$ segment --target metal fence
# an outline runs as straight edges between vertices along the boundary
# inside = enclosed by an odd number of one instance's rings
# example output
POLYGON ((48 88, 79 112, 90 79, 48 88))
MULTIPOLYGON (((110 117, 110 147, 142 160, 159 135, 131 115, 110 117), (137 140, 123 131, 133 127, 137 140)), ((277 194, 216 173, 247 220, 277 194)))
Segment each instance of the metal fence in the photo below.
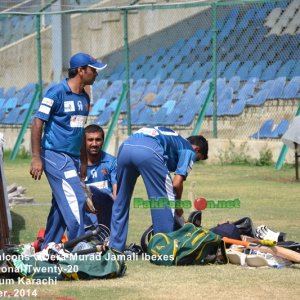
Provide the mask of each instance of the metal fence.
POLYGON ((172 126, 178 130, 184 129, 196 133, 200 132, 211 138, 240 139, 279 138, 295 115, 299 105, 300 87, 300 0, 271 1, 243 1, 166 3, 153 5, 105 6, 101 3, 90 8, 65 10, 60 1, 49 1, 47 8, 35 13, 20 12, 1 14, 1 28, 5 28, 5 21, 15 19, 14 31, 1 30, 2 35, 0 39, 3 46, 0 50, 0 99, 6 106, 4 113, 2 108, 2 126, 21 125, 26 119, 25 126, 30 123, 30 115, 25 119, 26 112, 36 109, 37 103, 28 104, 33 97, 38 101, 45 90, 54 82, 66 75, 68 58, 72 53, 87 52, 109 64, 91 89, 93 104, 89 121, 98 123, 110 129, 110 134, 117 129, 129 132, 134 128, 149 124, 172 126), (4 34, 21 36, 16 42, 6 44, 4 34), (29 27, 37 32, 22 35, 20 24, 24 33, 29 27), (47 20, 45 27, 40 26, 42 17, 47 20), (19 107, 19 113, 15 118, 12 111, 19 107), (7 121, 10 112, 15 122, 7 121), (8 103, 10 98, 17 98, 16 102, 8 103))

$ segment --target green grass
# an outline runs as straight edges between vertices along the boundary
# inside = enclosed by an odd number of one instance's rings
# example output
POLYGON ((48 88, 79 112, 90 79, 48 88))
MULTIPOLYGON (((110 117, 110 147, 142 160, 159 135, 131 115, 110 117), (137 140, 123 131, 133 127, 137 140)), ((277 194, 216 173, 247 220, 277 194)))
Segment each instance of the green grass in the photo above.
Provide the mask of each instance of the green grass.
MULTIPOLYGON (((40 298, 54 299, 54 296, 64 296, 75 299, 191 299, 196 296, 200 299, 263 299, 267 297, 275 299, 298 299, 300 290, 299 282, 300 276, 300 270, 299 265, 295 265, 291 268, 278 269, 254 269, 231 265, 190 266, 186 267, 159 267, 151 264, 147 261, 128 261, 128 269, 124 277, 112 280, 97 280, 73 282, 60 282, 56 285, 46 286, 31 286, 30 289, 36 288, 40 298)), ((300 201, 299 197, 300 183, 294 182, 295 172, 294 168, 286 165, 281 171, 275 171, 274 167, 232 166, 211 165, 207 163, 196 164, 185 184, 183 198, 188 200, 190 184, 195 181, 195 195, 214 200, 240 199, 240 208, 225 209, 219 208, 203 210, 202 225, 209 228, 226 221, 234 221, 244 216, 251 217, 255 226, 265 224, 273 230, 286 232, 288 240, 300 241, 300 201)), ((33 242, 39 228, 45 226, 46 219, 50 208, 51 192, 44 175, 41 181, 34 181, 29 174, 29 168, 30 160, 20 160, 13 162, 5 161, 4 167, 7 184, 14 182, 25 187, 27 196, 34 197, 37 205, 15 205, 12 209, 13 229, 12 242, 19 243, 33 242)), ((141 234, 151 223, 149 209, 135 209, 131 207, 128 239, 127 243, 134 242, 139 243, 141 234)), ((139 179, 133 196, 147 198, 143 182, 139 179)), ((11 291, 15 288, 22 288, 15 285, 1 286, 1 290, 7 290, 11 291)), ((192 210, 186 210, 186 215, 192 210)))

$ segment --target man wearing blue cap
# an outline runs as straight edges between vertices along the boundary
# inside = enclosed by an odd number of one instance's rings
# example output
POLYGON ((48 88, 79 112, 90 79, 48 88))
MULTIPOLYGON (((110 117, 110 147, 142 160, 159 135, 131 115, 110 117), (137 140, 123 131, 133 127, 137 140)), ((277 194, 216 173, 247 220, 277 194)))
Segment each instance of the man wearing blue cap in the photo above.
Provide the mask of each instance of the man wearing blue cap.
POLYGON ((89 95, 85 92, 84 87, 93 84, 99 71, 103 69, 107 66, 86 53, 77 53, 70 58, 70 64, 68 72, 68 78, 64 80, 60 83, 50 88, 46 93, 32 122, 31 142, 32 144, 32 159, 30 173, 33 179, 40 180, 41 176, 44 170, 52 191, 52 204, 47 222, 44 241, 42 245, 42 249, 46 247, 49 242, 59 243, 66 227, 68 231, 68 238, 73 239, 84 234, 84 217, 85 195, 80 183, 86 178, 87 161, 85 149, 81 149, 82 141, 84 134, 84 126, 86 122, 90 105, 90 100, 89 95))

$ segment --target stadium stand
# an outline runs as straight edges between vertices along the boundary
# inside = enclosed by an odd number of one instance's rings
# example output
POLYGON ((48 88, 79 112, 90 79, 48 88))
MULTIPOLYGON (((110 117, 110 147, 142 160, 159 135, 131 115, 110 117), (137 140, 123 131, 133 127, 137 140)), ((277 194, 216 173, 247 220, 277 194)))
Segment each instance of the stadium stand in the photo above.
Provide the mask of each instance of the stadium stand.
POLYGON ((269 119, 264 122, 258 131, 250 136, 251 138, 258 139, 277 139, 281 138, 288 128, 290 122, 286 119, 281 120, 279 124, 277 125, 275 124, 273 119, 269 119))
POLYGON ((277 139, 281 138, 288 128, 289 124, 289 121, 285 119, 283 119, 276 127, 271 133, 269 137, 270 138, 277 139))
MULTIPOLYGON (((0 10, 3 15, 0 18, 0 48, 10 44, 10 43, 15 42, 31 34, 35 33, 36 29, 35 21, 35 17, 32 15, 13 15, 9 13, 13 12, 15 13, 19 12, 23 13, 35 11, 39 11, 49 4, 51 1, 22 0, 24 1, 1 1, 0 10)), ((70 9, 74 8, 87 7, 97 3, 101 2, 101 0, 78 1, 74 0, 70 0, 68 6, 64 5, 63 9, 70 9)), ((42 27, 46 27, 51 25, 51 16, 47 15, 43 18, 42 27)), ((45 10, 48 12, 51 10, 51 6, 45 10)))
POLYGON ((250 136, 250 138, 259 139, 267 138, 271 135, 273 128, 274 124, 274 120, 272 119, 268 119, 262 124, 258 131, 250 136))
MULTIPOLYGON (((234 6, 222 19, 218 20, 218 41, 217 88, 217 117, 232 117, 241 115, 247 108, 261 107, 275 99, 296 99, 300 92, 300 35, 297 31, 300 24, 300 19, 299 15, 300 7, 299 1, 292 1, 289 5, 285 3, 273 5, 267 4, 244 10, 234 6)), ((152 55, 135 51, 130 63, 131 90, 130 88, 131 121, 134 126, 150 124, 160 124, 174 126, 190 126, 199 113, 208 93, 208 89, 212 78, 212 33, 210 29, 197 27, 194 31, 183 37, 177 37, 169 47, 156 43, 160 46, 153 50, 152 55)), ((92 92, 94 103, 90 113, 93 121, 100 125, 108 125, 122 91, 122 82, 125 78, 125 64, 119 60, 111 72, 96 82, 93 87, 92 92)), ((34 83, 17 91, 15 86, 0 93, 0 107, 2 114, 1 123, 10 125, 13 119, 11 110, 16 108, 15 113, 19 111, 16 123, 20 124, 27 106, 33 96, 34 90, 34 83)), ((261 126, 260 130, 250 137, 255 138, 278 138, 287 126, 286 120, 273 129, 274 122, 271 118, 261 126)), ((28 34, 30 30, 30 18, 23 18, 24 29, 19 34, 28 34)), ((10 26, 17 28, 17 19, 12 20, 6 18, 10 23, 0 23, 1 29, 10 26)), ((213 113, 213 107, 211 103, 205 117, 211 117, 213 113)), ((121 113, 127 113, 127 103, 123 103, 121 113)), ((120 121, 120 125, 127 125, 126 117, 120 121)))

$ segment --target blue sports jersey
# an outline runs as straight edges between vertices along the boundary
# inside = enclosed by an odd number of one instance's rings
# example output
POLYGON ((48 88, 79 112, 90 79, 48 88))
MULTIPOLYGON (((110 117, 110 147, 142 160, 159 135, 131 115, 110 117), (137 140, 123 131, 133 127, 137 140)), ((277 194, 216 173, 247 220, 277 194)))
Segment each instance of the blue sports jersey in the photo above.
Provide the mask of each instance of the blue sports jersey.
POLYGON ((62 152, 79 158, 81 144, 84 132, 84 126, 86 122, 89 110, 90 102, 88 94, 84 91, 80 94, 73 93, 70 88, 67 82, 67 78, 65 80, 51 88, 47 91, 35 116, 35 117, 45 121, 44 135, 42 141, 42 148, 59 152, 62 152))
POLYGON ((193 164, 196 160, 196 155, 189 141, 185 139, 177 133, 171 129, 165 127, 158 126, 154 127, 146 127, 142 128, 132 135, 133 138, 138 138, 143 136, 151 137, 157 140, 162 147, 164 151, 164 156, 167 162, 167 166, 170 172, 175 172, 175 174, 182 175, 186 177, 192 168, 193 164))
POLYGON ((112 193, 112 186, 117 183, 116 176, 116 171, 117 161, 115 157, 103 151, 101 151, 101 159, 99 163, 93 165, 89 165, 87 168, 87 177, 85 181, 86 185, 91 185, 96 187, 99 189, 105 189, 112 193))

